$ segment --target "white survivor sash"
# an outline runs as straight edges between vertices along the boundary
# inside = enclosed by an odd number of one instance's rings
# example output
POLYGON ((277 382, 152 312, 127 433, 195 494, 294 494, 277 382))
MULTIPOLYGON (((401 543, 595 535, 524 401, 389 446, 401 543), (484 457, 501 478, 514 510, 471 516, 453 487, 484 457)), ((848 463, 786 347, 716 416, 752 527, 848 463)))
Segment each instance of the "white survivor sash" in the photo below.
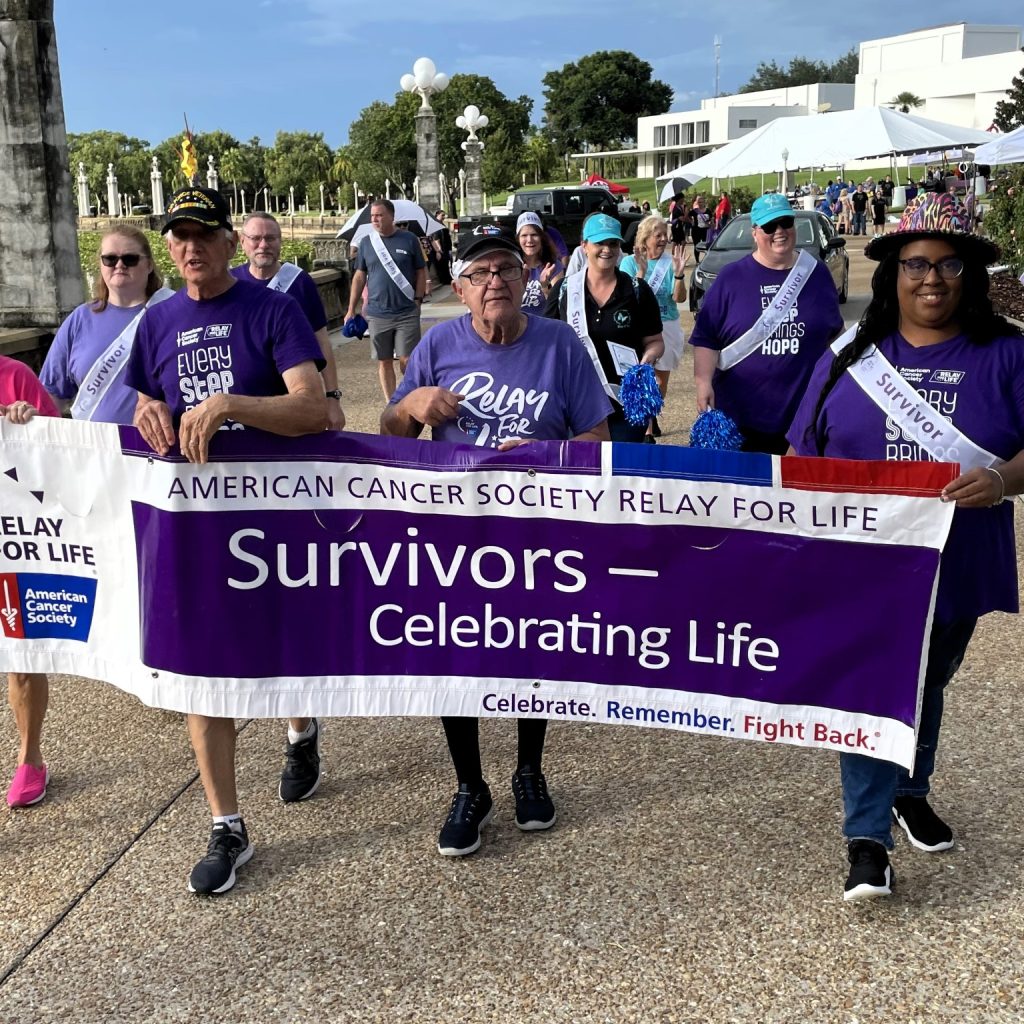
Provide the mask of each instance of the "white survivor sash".
POLYGON ((294 263, 284 262, 272 279, 268 283, 266 287, 283 293, 287 291, 301 273, 301 268, 294 263))
POLYGON ((773 300, 750 329, 720 352, 718 358, 718 370, 727 370, 741 362, 762 345, 788 316, 800 293, 814 271, 817 259, 806 250, 799 250, 798 258, 773 300))
POLYGON ((413 286, 399 268, 379 233, 374 229, 369 236, 375 253, 385 270, 397 286, 408 299, 415 301, 415 292, 413 286))
POLYGON ((574 330, 585 348, 596 370, 603 389, 613 400, 618 401, 618 387, 610 383, 606 371, 602 365, 594 343, 589 334, 586 318, 584 294, 586 271, 583 270, 566 278, 563 286, 566 291, 566 309, 567 321, 574 330))
POLYGON ((653 271, 647 283, 653 293, 657 296, 657 293, 670 269, 672 269, 672 257, 664 253, 653 266, 653 271))
MULTIPOLYGON (((1000 465, 1003 460, 977 445, 935 410, 912 386, 908 384, 880 351, 873 344, 847 370, 860 387, 909 439, 915 442, 937 461, 960 463, 962 472, 977 467, 991 468, 1000 465)), ((854 339, 859 325, 854 325, 832 343, 831 349, 837 355, 854 339)))
POLYGON ((171 289, 160 288, 153 294, 140 311, 97 359, 86 374, 71 407, 71 414, 74 419, 91 420, 99 404, 119 374, 129 357, 140 320, 147 309, 171 297, 174 293, 171 289))

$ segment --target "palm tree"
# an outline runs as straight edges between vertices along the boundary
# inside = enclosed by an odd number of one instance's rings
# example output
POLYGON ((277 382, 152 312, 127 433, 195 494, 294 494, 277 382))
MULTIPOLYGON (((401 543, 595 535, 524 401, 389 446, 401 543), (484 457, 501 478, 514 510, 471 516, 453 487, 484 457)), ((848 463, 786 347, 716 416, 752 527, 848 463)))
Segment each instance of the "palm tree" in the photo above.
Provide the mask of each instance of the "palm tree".
POLYGON ((909 114, 911 108, 917 108, 923 106, 925 102, 924 99, 908 91, 903 91, 889 101, 889 105, 906 114, 909 114))

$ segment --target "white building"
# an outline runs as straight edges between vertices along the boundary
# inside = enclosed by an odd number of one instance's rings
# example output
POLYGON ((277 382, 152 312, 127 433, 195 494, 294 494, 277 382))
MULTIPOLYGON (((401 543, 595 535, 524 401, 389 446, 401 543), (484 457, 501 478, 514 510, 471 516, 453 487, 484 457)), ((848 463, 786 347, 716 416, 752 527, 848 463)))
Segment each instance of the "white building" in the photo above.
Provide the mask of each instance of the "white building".
POLYGON ((980 26, 957 23, 860 43, 854 106, 859 107, 886 106, 901 92, 909 92, 924 100, 924 104, 909 111, 915 115, 986 131, 992 123, 996 104, 1004 99, 1012 81, 1024 66, 1020 30, 1005 26, 980 26))
POLYGON ((1024 66, 1020 31, 1017 27, 972 25, 955 23, 860 43, 859 70, 853 85, 826 83, 724 96, 702 100, 700 109, 638 118, 636 149, 572 155, 581 157, 636 155, 638 177, 654 178, 710 152, 775 118, 888 105, 899 93, 909 92, 925 101, 910 113, 935 120, 985 130, 991 126, 995 107, 1024 66))
POLYGON ((854 101, 854 86, 850 84, 818 83, 811 85, 730 95, 702 100, 700 110, 662 114, 638 119, 637 136, 638 177, 656 177, 675 167, 704 155, 778 117, 801 116, 830 109, 839 110, 851 109, 854 101))

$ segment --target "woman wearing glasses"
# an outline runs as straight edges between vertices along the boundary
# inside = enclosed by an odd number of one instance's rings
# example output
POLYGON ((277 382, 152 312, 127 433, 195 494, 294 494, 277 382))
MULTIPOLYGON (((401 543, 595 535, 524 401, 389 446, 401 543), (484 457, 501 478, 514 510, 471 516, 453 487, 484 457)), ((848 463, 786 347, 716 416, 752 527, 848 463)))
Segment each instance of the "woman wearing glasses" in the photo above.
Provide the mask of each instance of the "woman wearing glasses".
MULTIPOLYGON (((99 275, 93 300, 76 308, 62 324, 47 355, 39 378, 44 388, 62 407, 69 407, 73 418, 131 425, 138 394, 123 383, 124 370, 139 321, 146 305, 174 294, 161 286, 147 239, 139 229, 123 224, 104 235, 101 241, 99 275)), ((9 701, 15 712, 20 742, 19 766, 6 796, 9 806, 29 806, 44 799, 48 777, 40 748, 42 728, 48 704, 48 680, 44 674, 13 673, 8 676, 9 701)), ((36 406, 44 414, 49 410, 37 401, 36 406)))
POLYGON ((715 407, 733 419, 744 438, 743 450, 782 454, 788 449, 786 434, 816 363, 843 326, 836 288, 827 267, 809 252, 796 248, 796 228, 793 210, 786 196, 772 193, 757 198, 750 211, 754 252, 723 268, 705 296, 689 340, 693 348, 698 413, 715 407))
POLYGON ((618 268, 622 244, 621 226, 615 218, 605 214, 593 214, 585 221, 582 234, 582 245, 587 261, 583 271, 568 275, 552 293, 546 311, 547 316, 571 324, 591 359, 606 393, 614 401, 614 411, 607 421, 612 441, 643 443, 647 424, 633 425, 626 419, 618 399, 622 377, 633 364, 644 363, 654 366, 663 357, 665 349, 658 300, 646 280, 635 281, 618 268))
POLYGON ((969 232, 970 217, 952 195, 927 193, 908 204, 896 232, 871 240, 865 253, 879 264, 872 281, 872 298, 860 322, 820 360, 789 434, 795 453, 851 459, 956 461, 962 474, 944 489, 942 500, 957 503, 950 534, 942 556, 918 727, 917 754, 913 775, 895 764, 853 754, 840 755, 850 871, 843 898, 857 900, 890 895, 893 878, 887 852, 893 848, 891 821, 894 816, 915 849, 934 854, 954 846, 953 830, 932 810, 927 799, 943 711, 943 690, 960 666, 979 616, 992 611, 1019 611, 1012 503, 1003 499, 1024 491, 1024 341, 1020 332, 992 310, 986 266, 998 258, 997 248, 969 232))
POLYGON ((174 294, 161 286, 161 279, 155 268, 149 243, 143 232, 129 225, 118 225, 102 237, 99 250, 99 272, 92 300, 77 307, 60 327, 42 368, 40 378, 47 391, 70 410, 73 418, 131 425, 138 394, 123 383, 124 370, 139 321, 146 307, 174 294))

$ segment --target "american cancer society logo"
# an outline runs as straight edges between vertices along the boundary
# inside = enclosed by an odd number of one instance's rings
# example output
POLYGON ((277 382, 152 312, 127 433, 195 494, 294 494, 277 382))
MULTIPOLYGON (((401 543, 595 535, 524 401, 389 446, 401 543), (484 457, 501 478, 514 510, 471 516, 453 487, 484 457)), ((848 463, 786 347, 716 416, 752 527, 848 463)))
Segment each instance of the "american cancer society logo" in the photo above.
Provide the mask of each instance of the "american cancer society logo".
POLYGON ((49 574, 15 573, 0 573, 0 626, 5 637, 16 639, 33 639, 50 638, 86 641, 90 632, 94 609, 97 581, 89 578, 49 574))

